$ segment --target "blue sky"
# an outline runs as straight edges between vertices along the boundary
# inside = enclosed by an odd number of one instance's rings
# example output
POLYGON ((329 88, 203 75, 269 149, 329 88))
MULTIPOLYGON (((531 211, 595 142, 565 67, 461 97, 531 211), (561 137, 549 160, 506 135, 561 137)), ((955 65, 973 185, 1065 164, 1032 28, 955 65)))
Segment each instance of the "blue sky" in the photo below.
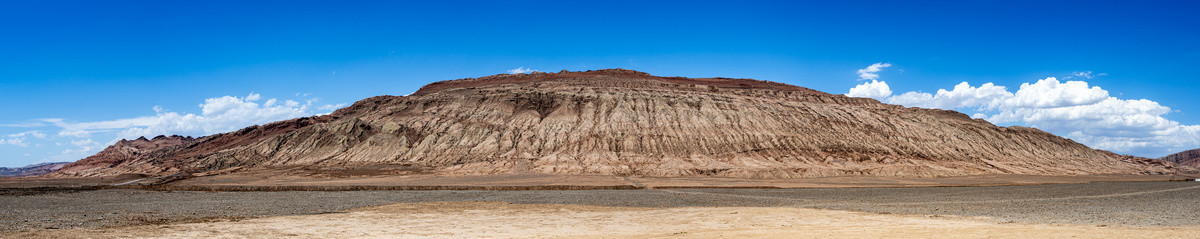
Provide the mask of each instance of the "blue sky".
POLYGON ((838 94, 874 80, 885 82, 892 94, 873 96, 883 101, 913 106, 951 108, 1005 125, 1031 125, 1099 148, 1154 158, 1175 150, 1200 147, 1200 107, 1196 104, 1200 83, 1193 70, 1200 57, 1200 5, 1194 2, 1119 1, 896 1, 771 2, 635 1, 530 1, 422 3, 401 2, 211 1, 0 1, 0 167, 51 161, 72 161, 95 152, 119 138, 176 133, 197 136, 290 117, 324 113, 359 99, 377 95, 405 95, 433 81, 498 74, 521 67, 544 71, 628 68, 665 76, 740 77, 783 82, 838 94), (1022 84, 1037 84, 1065 96, 1044 102, 1066 102, 1052 105, 1012 104, 1022 84), (971 94, 935 98, 939 89, 950 90, 965 81, 971 94), (877 63, 887 63, 873 79, 860 77, 858 71, 877 63), (910 92, 931 94, 929 98, 892 98, 910 92), (971 95, 990 88, 999 95, 971 95))

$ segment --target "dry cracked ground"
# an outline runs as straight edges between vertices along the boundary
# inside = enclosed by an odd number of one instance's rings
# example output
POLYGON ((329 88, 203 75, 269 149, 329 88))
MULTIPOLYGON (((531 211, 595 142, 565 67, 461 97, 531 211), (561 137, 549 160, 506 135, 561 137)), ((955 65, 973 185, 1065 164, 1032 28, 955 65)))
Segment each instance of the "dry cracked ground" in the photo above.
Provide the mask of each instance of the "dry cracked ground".
POLYGON ((1200 182, 1106 182, 1102 183, 983 187, 778 189, 692 189, 540 191, 466 191, 206 192, 115 190, 10 193, 0 197, 0 237, 27 238, 369 238, 555 238, 559 237, 640 238, 678 237, 685 238, 770 237, 920 238, 941 237, 972 238, 1195 238, 1200 229, 1200 182))

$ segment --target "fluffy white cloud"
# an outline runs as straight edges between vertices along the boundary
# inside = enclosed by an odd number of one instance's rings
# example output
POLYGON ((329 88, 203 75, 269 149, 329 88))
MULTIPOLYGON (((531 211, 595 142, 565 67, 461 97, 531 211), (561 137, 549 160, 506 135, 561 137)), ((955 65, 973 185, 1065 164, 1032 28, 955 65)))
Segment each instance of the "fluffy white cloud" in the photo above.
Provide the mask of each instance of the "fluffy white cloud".
POLYGON ((860 84, 850 89, 846 96, 855 97, 873 98, 874 99, 882 100, 891 95, 892 92, 886 82, 872 80, 871 82, 860 84))
POLYGON ((991 122, 1004 123, 1023 123, 1063 135, 1093 147, 1125 153, 1156 157, 1188 149, 1200 147, 1200 125, 1183 125, 1175 121, 1169 120, 1164 117, 1171 109, 1156 102, 1144 99, 1130 100, 1110 97, 1098 103, 1054 108, 1019 108, 1000 112, 988 118, 991 122))
POLYGON ((1007 106, 1015 108, 1047 108, 1086 105, 1094 104, 1109 98, 1108 92, 1097 86, 1089 87, 1088 83, 1083 81, 1074 81, 1060 82, 1054 77, 1048 77, 1032 84, 1028 83, 1023 83, 1020 88, 1013 97, 1006 102, 1007 106))
POLYGON ((1049 77, 1033 83, 1023 83, 1015 93, 1009 91, 1006 87, 988 83, 975 87, 966 82, 959 83, 950 90, 940 89, 934 94, 918 92, 908 92, 891 97, 885 96, 871 98, 884 98, 885 102, 915 107, 949 109, 958 109, 965 108, 986 110, 991 109, 999 109, 1003 110, 1029 108, 1053 108, 1095 104, 1109 98, 1108 92, 1096 86, 1089 86, 1088 82, 1078 81, 1059 82, 1055 77, 1049 77))
POLYGON ((970 86, 967 82, 963 82, 955 86, 952 90, 939 89, 936 94, 923 93, 919 92, 907 92, 903 94, 887 98, 887 103, 916 107, 949 109, 960 108, 995 108, 1000 106, 1004 100, 1013 97, 1013 93, 1008 92, 1005 86, 997 86, 991 83, 984 84, 978 87, 970 86))
POLYGON ((890 63, 885 63, 879 62, 881 63, 875 63, 863 69, 858 69, 857 73, 859 77, 859 80, 875 80, 879 77, 878 73, 884 68, 892 66, 890 63))
POLYGON ((256 103, 261 99, 261 95, 253 93, 245 97, 225 96, 207 99, 199 106, 201 110, 199 115, 159 111, 158 115, 107 121, 61 124, 64 131, 77 130, 117 130, 119 138, 133 138, 141 136, 167 135, 174 134, 200 136, 231 131, 252 125, 261 124, 288 119, 309 116, 317 113, 309 111, 313 103, 318 102, 314 99, 307 100, 305 104, 287 99, 283 105, 276 104, 277 99, 268 99, 265 104, 256 103))
POLYGON ((528 73, 537 72, 539 71, 523 67, 519 67, 519 68, 509 70, 507 71, 511 74, 521 74, 528 73))
MULTIPOLYGON (((1120 99, 1109 95, 1108 91, 1083 81, 1071 81, 1061 82, 1053 76, 1033 83, 1023 83, 1016 92, 1010 92, 1005 87, 987 83, 975 88, 966 82, 954 86, 952 90, 939 89, 936 94, 917 92, 907 92, 892 96, 879 91, 866 91, 873 88, 888 88, 871 83, 855 86, 847 96, 870 97, 889 103, 915 107, 976 111, 972 117, 987 119, 997 124, 1017 124, 1035 127, 1072 139, 1092 147, 1123 153, 1151 157, 1156 157, 1188 149, 1200 147, 1200 125, 1185 125, 1166 119, 1165 115, 1171 112, 1170 108, 1147 99, 1120 99), (874 92, 869 94, 860 92, 874 92)), ((1091 73, 1074 73, 1072 77, 1083 78, 1096 77, 1091 73)))

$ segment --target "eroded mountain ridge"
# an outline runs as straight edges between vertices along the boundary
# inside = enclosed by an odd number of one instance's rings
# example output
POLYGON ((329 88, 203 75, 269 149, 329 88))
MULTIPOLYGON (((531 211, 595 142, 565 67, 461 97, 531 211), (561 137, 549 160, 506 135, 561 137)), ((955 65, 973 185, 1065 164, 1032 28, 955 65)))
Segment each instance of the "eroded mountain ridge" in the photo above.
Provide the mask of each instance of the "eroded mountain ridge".
POLYGON ((194 174, 277 167, 352 168, 386 165, 410 168, 420 172, 451 175, 523 173, 632 175, 653 177, 704 176, 751 178, 787 178, 861 175, 921 177, 1000 174, 1065 175, 1090 174, 1152 174, 1173 172, 1175 165, 1155 160, 1104 152, 1030 127, 999 127, 954 111, 912 108, 880 103, 876 100, 835 95, 787 84, 747 79, 660 77, 630 70, 612 69, 596 71, 497 75, 432 83, 408 96, 378 96, 365 99, 327 115, 293 119, 195 139, 166 137, 146 141, 154 148, 116 144, 96 155, 67 166, 53 176, 100 176, 132 173, 152 175, 194 174))

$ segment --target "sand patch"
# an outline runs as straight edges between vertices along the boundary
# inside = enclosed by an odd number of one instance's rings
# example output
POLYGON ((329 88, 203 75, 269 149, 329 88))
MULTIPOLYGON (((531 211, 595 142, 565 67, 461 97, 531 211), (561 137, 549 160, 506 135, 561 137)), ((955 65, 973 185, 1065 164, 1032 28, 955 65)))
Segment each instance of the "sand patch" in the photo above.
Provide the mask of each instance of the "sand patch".
POLYGON ((51 230, 13 235, 19 237, 118 238, 430 238, 774 238, 782 237, 819 238, 941 238, 945 237, 964 238, 1185 238, 1200 234, 1200 227, 1113 227, 1070 225, 1036 225, 992 222, 978 218, 883 214, 798 208, 735 207, 643 208, 567 205, 511 204, 503 202, 438 202, 434 203, 406 203, 356 209, 340 213, 262 218, 233 221, 220 221, 152 226, 121 227, 96 230, 51 230))

